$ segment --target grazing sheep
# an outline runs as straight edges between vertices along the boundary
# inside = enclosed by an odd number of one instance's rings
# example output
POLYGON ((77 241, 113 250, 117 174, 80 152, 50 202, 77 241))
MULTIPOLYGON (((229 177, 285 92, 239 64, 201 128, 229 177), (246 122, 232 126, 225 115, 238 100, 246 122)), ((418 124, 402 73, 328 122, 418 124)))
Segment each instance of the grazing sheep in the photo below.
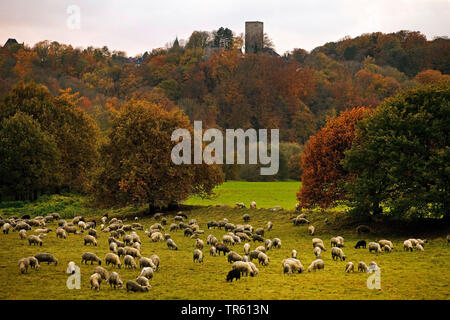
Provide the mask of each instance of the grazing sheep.
POLYGON ((250 274, 253 278, 254 274, 252 267, 246 262, 241 261, 237 261, 232 264, 232 269, 234 270, 238 270, 243 276, 244 274, 247 276, 250 274))
POLYGON ((416 250, 420 251, 424 251, 424 249, 422 245, 418 243, 415 247, 416 249, 416 250))
POLYGON ((334 246, 331 250, 332 259, 335 260, 340 259, 341 261, 345 261, 346 258, 344 253, 341 248, 335 247, 334 246))
POLYGON ((151 258, 141 257, 139 260, 139 266, 141 269, 145 267, 150 267, 155 270, 156 270, 156 267, 151 258))
POLYGON ((289 274, 291 274, 295 272, 302 273, 304 270, 304 268, 300 260, 293 258, 287 258, 282 261, 283 272, 289 274))
POLYGON ((313 236, 315 231, 315 227, 311 225, 308 227, 308 231, 311 236, 313 236))
POLYGON ((280 249, 282 244, 281 240, 278 238, 274 238, 273 241, 273 247, 276 248, 280 249))
POLYGON ((215 246, 211 246, 210 249, 210 256, 211 256, 215 257, 217 254, 217 250, 215 246))
POLYGON ((252 238, 253 242, 259 241, 260 242, 264 242, 264 238, 262 236, 255 234, 251 236, 253 237, 252 238))
POLYGON ((412 252, 413 250, 413 246, 410 240, 405 240, 403 244, 404 250, 404 251, 408 251, 408 250, 412 252))
POLYGON ((365 240, 361 240, 357 242, 354 248, 357 249, 361 248, 361 247, 365 249, 366 249, 366 242, 365 240))
MULTIPOLYGON (((141 248, 141 244, 139 242, 135 242, 132 244, 132 248, 137 249, 140 253, 141 248)), ((171 236, 167 237, 170 238, 170 237, 171 236)))
POLYGON ((55 264, 55 267, 58 263, 58 259, 55 258, 52 254, 46 253, 39 253, 35 255, 35 257, 39 262, 39 263, 43 262, 47 262, 48 264, 53 263, 55 264))
POLYGON ((258 228, 255 230, 255 234, 262 236, 264 236, 264 229, 262 228, 258 228))
POLYGON ((131 280, 129 280, 128 282, 127 280, 126 287, 128 293, 129 291, 136 292, 147 292, 149 291, 149 287, 146 287, 142 286, 136 282, 131 280))
POLYGON ((102 279, 106 281, 109 277, 109 272, 107 270, 100 266, 98 266, 93 269, 93 274, 96 273, 100 274, 102 278, 102 279))
POLYGON ((66 239, 67 237, 67 232, 62 228, 57 228, 56 231, 56 236, 57 238, 66 239))
POLYGON ((270 221, 268 221, 266 227, 267 227, 267 231, 271 231, 273 227, 273 223, 270 221))
POLYGON ((222 241, 224 244, 233 245, 235 244, 235 242, 232 236, 227 234, 222 237, 222 241))
POLYGON ((184 236, 187 237, 193 235, 194 231, 190 228, 185 228, 184 232, 184 236))
POLYGON ((18 265, 20 273, 23 274, 28 272, 29 263, 29 259, 27 258, 23 258, 19 260, 18 265))
POLYGON ((41 238, 37 236, 33 235, 29 235, 31 236, 28 236, 28 239, 29 245, 34 244, 32 245, 37 245, 42 246, 43 243, 41 238))
POLYGON ((196 248, 202 250, 204 246, 204 242, 200 239, 197 239, 195 245, 196 248))
POLYGON ((203 254, 201 250, 199 249, 195 249, 193 253, 193 262, 195 263, 196 259, 199 263, 203 263, 203 254))
POLYGON ((379 240, 378 242, 383 250, 385 247, 389 247, 391 250, 389 252, 393 250, 394 248, 392 242, 388 240, 379 240))
POLYGON ((223 253, 225 256, 229 251, 230 253, 230 249, 229 249, 226 244, 222 243, 217 243, 215 246, 217 250, 219 256, 220 256, 220 252, 224 252, 223 253))
POLYGON ((226 277, 226 281, 232 282, 233 280, 234 279, 239 280, 241 276, 241 272, 240 271, 236 269, 232 269, 227 275, 226 277))
POLYGON ((244 222, 249 222, 250 220, 250 215, 248 214, 244 214, 243 217, 244 222))
POLYGON ((255 250, 260 252, 264 252, 264 254, 266 250, 264 246, 258 246, 255 250))
POLYGON ((242 232, 237 232, 236 235, 237 236, 242 240, 243 239, 249 241, 251 241, 251 239, 246 233, 242 232))
POLYGON ((321 259, 315 259, 307 269, 308 272, 324 269, 324 261, 321 259))
POLYGON ((140 258, 141 256, 141 254, 139 250, 135 248, 129 247, 124 247, 124 253, 125 255, 129 255, 135 258, 140 258))
POLYGON ((246 207, 244 203, 240 202, 235 204, 236 206, 236 208, 240 208, 241 209, 246 207))
POLYGON ((8 234, 11 227, 11 224, 9 223, 5 223, 4 225, 3 223, 2 230, 4 234, 8 234))
POLYGON ((316 246, 313 250, 313 254, 317 257, 315 258, 320 258, 321 256, 321 248, 317 247, 316 246))
POLYGON ((19 231, 19 236, 21 240, 23 240, 27 238, 27 235, 26 230, 23 229, 19 231))
POLYGON ((218 223, 215 221, 209 221, 207 224, 207 228, 209 229, 218 227, 218 223))
POLYGON ((102 281, 102 276, 100 274, 96 273, 94 273, 90 278, 91 289, 99 291, 100 289, 100 285, 102 281))
POLYGON ((149 280, 149 279, 145 278, 147 277, 142 276, 138 276, 136 279, 136 282, 143 287, 146 287, 150 289, 151 287, 149 280))
POLYGON ((259 256, 260 251, 254 250, 252 251, 250 251, 250 253, 248 255, 250 259, 250 260, 257 259, 258 259, 258 254, 259 256))
POLYGON ((252 209, 256 209, 257 207, 257 205, 255 201, 252 201, 250 204, 250 208, 252 209))
POLYGON ((367 272, 368 270, 368 268, 365 262, 361 261, 358 264, 358 271, 361 272, 367 272))
POLYGON ((150 280, 151 278, 152 280, 154 272, 153 268, 149 267, 144 267, 141 271, 140 276, 142 276, 150 280))
POLYGON ((258 261, 261 265, 266 266, 269 264, 269 260, 270 260, 268 256, 263 252, 259 252, 258 257, 258 261))
POLYGON ((155 232, 151 234, 151 241, 153 242, 164 241, 164 237, 162 233, 160 232, 155 232))
POLYGON ((90 235, 86 235, 84 238, 84 245, 87 246, 85 245, 90 244, 96 246, 97 246, 97 242, 95 237, 90 235))
POLYGON ((380 247, 379 243, 374 242, 370 242, 368 245, 369 249, 369 253, 370 252, 374 251, 376 254, 377 252, 377 254, 382 252, 381 249, 381 245, 380 247))
POLYGON ((230 251, 227 255, 227 261, 230 263, 232 263, 236 261, 241 261, 243 260, 242 256, 241 256, 235 252, 234 251, 230 251))
POLYGON ((123 286, 123 282, 121 279, 120 275, 116 272, 112 272, 109 277, 108 280, 109 285, 110 283, 110 287, 114 287, 115 290, 118 286, 118 288, 122 288, 123 286))
POLYGON ((166 242, 168 248, 172 250, 178 250, 178 248, 174 241, 172 239, 168 239, 166 242))
POLYGON ((124 264, 125 268, 129 267, 130 268, 136 269, 137 267, 137 265, 135 261, 133 256, 129 255, 125 255, 124 258, 124 264))
POLYGON ((178 229, 178 225, 174 223, 172 223, 169 228, 169 230, 170 232, 175 231, 179 230, 178 229))
POLYGON ((301 218, 297 217, 293 219, 293 225, 296 226, 297 226, 305 224, 310 224, 310 221, 304 218, 301 218))
POLYGON ((370 233, 371 231, 369 227, 365 225, 359 225, 356 229, 356 230, 359 236, 362 233, 370 233))
POLYGON ((333 237, 332 239, 331 237, 330 244, 331 242, 331 247, 338 247, 340 248, 344 246, 343 241, 342 242, 343 238, 341 237, 333 237))
POLYGON ((318 247, 319 247, 321 250, 326 251, 325 246, 324 248, 324 244, 322 240, 318 238, 313 238, 312 241, 313 248, 318 247))
POLYGON ((346 265, 345 270, 346 273, 354 272, 354 264, 352 262, 348 262, 346 265))
POLYGON ((250 250, 250 245, 249 243, 245 243, 243 247, 244 251, 244 254, 247 255, 249 254, 250 250))
POLYGON ((91 261, 91 266, 94 262, 98 262, 99 265, 101 265, 101 260, 98 256, 93 253, 89 252, 87 252, 82 254, 82 258, 81 263, 85 262, 86 265, 88 261, 91 261))
POLYGON ((266 250, 270 250, 272 248, 273 244, 272 240, 268 239, 266 239, 265 242, 265 246, 266 250))
POLYGON ((294 248, 291 252, 291 257, 293 258, 297 258, 297 252, 294 248))

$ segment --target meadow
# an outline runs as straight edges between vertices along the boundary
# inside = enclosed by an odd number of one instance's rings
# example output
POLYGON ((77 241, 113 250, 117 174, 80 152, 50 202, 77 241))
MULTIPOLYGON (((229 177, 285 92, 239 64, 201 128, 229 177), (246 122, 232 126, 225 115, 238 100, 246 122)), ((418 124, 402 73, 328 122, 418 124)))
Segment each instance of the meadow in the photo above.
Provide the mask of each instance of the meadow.
MULTIPOLYGON (((270 188, 265 188, 263 183, 226 182, 219 190, 217 198, 209 200, 188 199, 183 209, 189 219, 196 219, 205 233, 200 238, 205 240, 208 234, 213 234, 220 240, 226 232, 222 229, 207 229, 206 222, 226 218, 235 224, 244 223, 242 216, 247 212, 251 217, 250 223, 254 228, 264 227, 269 220, 274 223, 273 230, 265 232, 265 238, 281 238, 282 248, 267 251, 270 261, 268 266, 257 265, 260 273, 255 277, 245 277, 231 283, 224 281, 231 266, 223 255, 215 257, 209 256, 209 246, 205 243, 203 264, 193 263, 192 258, 195 240, 183 236, 183 231, 169 232, 178 246, 178 251, 169 250, 164 242, 152 243, 143 231, 137 231, 142 241, 142 255, 148 257, 155 253, 161 258, 161 265, 151 281, 152 289, 147 293, 128 293, 124 290, 113 290, 104 282, 99 292, 90 290, 89 278, 95 266, 80 264, 82 252, 93 252, 103 259, 109 249, 107 240, 108 234, 99 232, 98 247, 83 246, 83 235, 69 235, 67 239, 57 239, 53 230, 48 234, 42 247, 29 246, 27 240, 20 240, 17 231, 0 235, 0 299, 211 299, 450 299, 450 248, 445 239, 446 234, 433 233, 429 234, 415 233, 408 236, 396 232, 388 228, 375 227, 373 233, 362 237, 368 242, 385 238, 392 241, 396 249, 391 253, 374 254, 365 249, 355 249, 354 245, 360 238, 355 231, 355 223, 345 212, 341 210, 305 212, 316 229, 315 237, 323 238, 327 251, 322 254, 326 269, 316 272, 288 275, 282 273, 281 261, 290 256, 292 248, 298 250, 298 258, 306 268, 315 258, 312 252, 311 236, 307 233, 307 226, 293 226, 290 219, 298 214, 293 209, 292 200, 299 183, 287 182, 270 183, 270 188), (365 284, 369 274, 356 272, 348 274, 344 272, 345 263, 352 261, 356 266, 359 261, 375 261, 381 269, 381 290, 369 290, 365 284), (39 271, 29 270, 27 274, 20 274, 17 263, 20 258, 33 255, 38 252, 49 252, 60 260, 58 266, 42 264, 39 271), (75 261, 81 268, 81 290, 69 290, 66 286, 67 275, 65 271, 69 261, 75 261), (345 237, 346 261, 333 261, 330 252, 330 238, 338 235, 345 237), (409 237, 426 237, 429 241, 425 246, 425 252, 403 252, 402 242, 409 237), (231 207, 236 201, 247 203, 254 200, 262 207, 283 206, 285 210, 273 212, 267 209, 238 209, 231 207), (229 204, 217 208, 213 203, 229 204), (324 224, 325 216, 331 224, 324 224)), ((113 210, 102 210, 89 207, 87 200, 79 196, 50 196, 39 203, 3 204, 0 213, 3 217, 26 212, 46 214, 57 208, 68 219, 73 215, 81 214, 98 219, 105 213, 126 219, 125 223, 132 223, 136 215, 145 229, 156 222, 153 218, 142 215, 141 211, 132 207, 113 210)), ((141 270, 123 268, 118 271, 124 282, 136 278, 141 270)), ((242 255, 244 241, 231 249, 242 255)), ((176 212, 169 212, 164 214, 170 225, 176 212)), ((56 223, 50 223, 49 227, 56 230, 56 223)), ((253 249, 261 244, 250 242, 253 249)), ((114 269, 103 265, 109 272, 114 269)), ((34 227, 28 234, 33 234, 34 227)))

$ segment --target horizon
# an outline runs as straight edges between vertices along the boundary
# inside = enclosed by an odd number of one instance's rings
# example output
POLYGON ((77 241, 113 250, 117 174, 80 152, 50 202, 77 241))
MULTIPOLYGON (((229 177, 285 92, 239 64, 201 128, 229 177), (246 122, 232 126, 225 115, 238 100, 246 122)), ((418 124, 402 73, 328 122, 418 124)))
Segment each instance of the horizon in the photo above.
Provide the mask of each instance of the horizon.
POLYGON ((348 0, 337 2, 327 0, 294 2, 287 0, 280 2, 262 4, 252 0, 242 3, 232 0, 226 8, 207 5, 199 0, 195 0, 188 3, 175 0, 169 0, 153 8, 154 4, 140 1, 135 1, 125 6, 118 1, 90 3, 86 1, 62 1, 46 0, 39 3, 28 3, 24 0, 19 0, 13 3, 0 3, 0 44, 4 44, 9 37, 33 47, 37 42, 48 40, 83 48, 107 46, 111 51, 124 51, 128 57, 134 57, 147 51, 165 46, 176 38, 187 40, 193 31, 212 31, 222 27, 228 27, 237 35, 245 32, 245 21, 264 21, 264 29, 275 45, 275 51, 281 54, 299 47, 309 51, 328 42, 336 42, 348 36, 352 38, 372 32, 393 33, 403 30, 418 31, 431 40, 437 37, 448 37, 444 30, 450 30, 450 23, 447 18, 450 11, 450 2, 443 0, 424 1, 420 0, 391 2, 383 0, 375 4, 368 0, 353 2, 348 0), (69 29, 67 22, 70 15, 67 10, 73 4, 80 8, 80 29, 69 29), (290 6, 292 10, 283 10, 290 6))

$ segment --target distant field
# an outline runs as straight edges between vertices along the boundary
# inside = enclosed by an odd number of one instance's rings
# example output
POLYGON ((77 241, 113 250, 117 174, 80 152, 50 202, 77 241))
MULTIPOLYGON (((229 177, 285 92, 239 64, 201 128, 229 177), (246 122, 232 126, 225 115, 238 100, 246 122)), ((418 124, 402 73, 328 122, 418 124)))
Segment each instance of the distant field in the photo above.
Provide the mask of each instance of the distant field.
POLYGON ((199 197, 192 197, 185 201, 184 204, 191 205, 205 205, 224 204, 234 206, 236 202, 243 202, 248 207, 251 201, 256 201, 258 208, 270 208, 276 206, 280 206, 286 209, 293 209, 297 203, 296 194, 301 186, 301 182, 295 181, 271 182, 257 182, 235 181, 228 181, 215 189, 214 191, 216 195, 211 199, 202 199, 199 197))

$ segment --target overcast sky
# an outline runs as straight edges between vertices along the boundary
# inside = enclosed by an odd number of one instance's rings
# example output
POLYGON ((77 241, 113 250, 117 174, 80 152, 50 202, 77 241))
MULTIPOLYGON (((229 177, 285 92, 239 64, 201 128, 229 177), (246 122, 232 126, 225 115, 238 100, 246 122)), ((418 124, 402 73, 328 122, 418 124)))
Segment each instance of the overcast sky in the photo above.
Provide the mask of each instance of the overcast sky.
POLYGON ((264 31, 272 38, 279 54, 297 47, 309 50, 330 41, 336 41, 347 35, 354 37, 364 33, 380 31, 385 33, 403 30, 421 31, 430 39, 436 36, 450 36, 450 0, 269 0, 229 0, 225 1, 211 0, 170 0, 148 1, 90 0, 16 0, 12 1, 2 0, 0 4, 0 40, 1 46, 9 37, 30 45, 43 40, 55 40, 59 42, 84 47, 91 45, 98 47, 106 45, 112 50, 121 50, 132 56, 155 48, 162 47, 177 36, 181 39, 187 39, 193 30, 214 30, 222 26, 230 28, 237 34, 245 32, 245 21, 264 21, 264 31), (80 29, 69 28, 67 23, 70 15, 66 12, 71 4, 80 7, 80 29))

